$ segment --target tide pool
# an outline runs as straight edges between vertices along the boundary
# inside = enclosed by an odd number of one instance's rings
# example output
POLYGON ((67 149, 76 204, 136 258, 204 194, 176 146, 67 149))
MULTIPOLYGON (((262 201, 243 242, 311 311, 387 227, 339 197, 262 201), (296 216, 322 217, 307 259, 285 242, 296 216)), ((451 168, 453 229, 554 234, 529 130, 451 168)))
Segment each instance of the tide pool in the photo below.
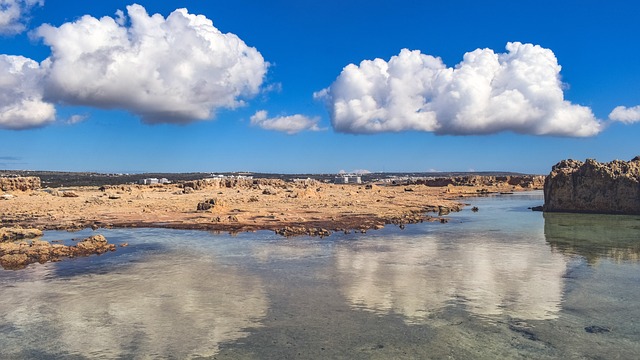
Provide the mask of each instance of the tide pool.
POLYGON ((312 359, 316 358, 377 359, 614 358, 631 359, 640 354, 640 217, 561 214, 544 214, 526 209, 543 203, 541 191, 467 199, 471 206, 449 216, 449 224, 429 223, 410 225, 403 230, 393 226, 363 234, 333 234, 325 239, 305 237, 284 238, 267 231, 234 235, 162 229, 104 229, 75 232, 46 232, 46 240, 80 238, 99 233, 115 244, 126 242, 130 245, 105 255, 32 265, 21 271, 0 270, 0 359, 180 359, 199 358, 232 359, 312 359))

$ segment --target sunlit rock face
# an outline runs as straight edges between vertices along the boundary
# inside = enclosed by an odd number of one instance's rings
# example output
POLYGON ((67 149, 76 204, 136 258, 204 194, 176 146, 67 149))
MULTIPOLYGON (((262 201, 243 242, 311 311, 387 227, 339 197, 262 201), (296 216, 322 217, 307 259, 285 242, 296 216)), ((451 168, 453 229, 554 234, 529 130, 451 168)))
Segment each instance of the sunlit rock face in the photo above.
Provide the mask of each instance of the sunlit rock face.
POLYGON ((22 191, 35 190, 41 188, 41 181, 39 177, 0 177, 0 190, 5 191, 22 191))
POLYGON ((492 317, 506 316, 528 320, 551 319, 556 318, 561 306, 563 290, 563 275, 566 270, 566 263, 561 255, 552 253, 545 244, 509 243, 501 242, 488 238, 474 240, 472 245, 466 240, 451 240, 443 241, 433 237, 424 237, 409 242, 386 239, 377 243, 371 242, 355 247, 340 247, 336 254, 336 266, 342 280, 342 291, 353 307, 384 314, 403 314, 407 323, 424 323, 430 315, 436 313, 449 305, 459 304, 473 314, 492 317))
POLYGON ((551 172, 546 178, 544 188, 545 205, 544 203, 544 212, 562 212, 640 215, 640 155, 627 162, 615 160, 608 163, 601 163, 589 158, 584 162, 570 159, 562 161, 553 166, 551 172))
POLYGON ((233 267, 217 265, 215 259, 189 259, 176 262, 174 257, 162 255, 131 266, 124 266, 103 274, 90 274, 47 281, 49 275, 43 266, 28 274, 34 278, 3 289, 0 310, 0 326, 12 328, 11 337, 0 339, 0 347, 5 355, 28 356, 33 351, 46 357, 77 356, 92 358, 98 353, 103 358, 133 358, 142 353, 151 358, 186 358, 215 355, 221 343, 247 337, 246 329, 259 327, 269 305, 260 279, 242 273, 233 267), (49 349, 46 353, 30 349, 49 349))

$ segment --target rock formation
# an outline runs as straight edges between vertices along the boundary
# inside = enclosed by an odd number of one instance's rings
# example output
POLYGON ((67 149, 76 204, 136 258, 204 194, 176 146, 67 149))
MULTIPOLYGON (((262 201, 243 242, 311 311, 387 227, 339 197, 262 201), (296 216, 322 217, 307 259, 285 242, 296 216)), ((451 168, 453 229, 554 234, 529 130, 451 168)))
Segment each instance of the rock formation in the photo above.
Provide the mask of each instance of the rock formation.
POLYGON ((553 166, 551 173, 547 176, 544 187, 544 194, 545 200, 544 211, 551 212, 571 212, 617 214, 640 214, 640 155, 628 162, 617 160, 607 163, 601 163, 589 158, 585 162, 573 160, 564 160, 553 166))
POLYGON ((67 246, 60 244, 52 244, 46 241, 35 239, 29 242, 25 241, 15 242, 0 242, 0 266, 6 269, 15 270, 24 268, 28 265, 35 262, 44 263, 50 261, 58 261, 65 257, 88 256, 94 254, 101 254, 110 251, 115 251, 115 245, 109 243, 103 235, 94 235, 83 240, 72 246, 67 246))
POLYGON ((306 181, 297 183, 292 183, 279 179, 267 179, 261 178, 255 179, 226 177, 228 178, 209 178, 184 182, 178 185, 184 188, 190 187, 195 190, 228 188, 243 189, 257 189, 274 188, 285 189, 289 187, 305 188, 317 185, 320 183, 316 180, 307 179, 306 181))
POLYGON ((206 211, 211 209, 215 207, 220 208, 225 206, 225 205, 224 201, 214 198, 212 199, 208 199, 204 201, 199 202, 197 205, 197 211, 206 211))
POLYGON ((42 231, 38 229, 27 229, 8 227, 0 228, 0 242, 13 241, 15 240, 28 239, 39 237, 43 235, 42 231))
POLYGON ((448 177, 420 180, 416 180, 414 184, 422 184, 433 187, 442 187, 450 185, 457 186, 518 186, 524 189, 542 189, 545 181, 545 177, 540 175, 523 175, 501 176, 487 176, 471 175, 469 176, 448 177))
POLYGON ((36 177, 0 177, 0 190, 5 191, 20 191, 35 190, 41 188, 41 183, 40 178, 36 177))

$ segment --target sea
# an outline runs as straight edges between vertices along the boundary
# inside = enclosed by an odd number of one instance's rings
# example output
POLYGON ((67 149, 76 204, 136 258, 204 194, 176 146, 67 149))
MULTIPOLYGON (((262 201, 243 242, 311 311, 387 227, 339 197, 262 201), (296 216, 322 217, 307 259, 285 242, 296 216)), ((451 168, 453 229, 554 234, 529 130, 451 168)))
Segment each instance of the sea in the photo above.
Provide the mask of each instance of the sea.
POLYGON ((328 237, 282 237, 267 231, 234 234, 164 229, 89 229, 76 232, 46 231, 44 240, 70 242, 99 233, 116 245, 128 243, 109 254, 30 266, 18 271, 0 270, 0 359, 637 359, 640 355, 640 217, 532 212, 529 208, 544 203, 540 191, 461 199, 469 204, 461 212, 449 214, 447 223, 419 223, 400 228, 394 225, 365 233, 335 233, 328 237))

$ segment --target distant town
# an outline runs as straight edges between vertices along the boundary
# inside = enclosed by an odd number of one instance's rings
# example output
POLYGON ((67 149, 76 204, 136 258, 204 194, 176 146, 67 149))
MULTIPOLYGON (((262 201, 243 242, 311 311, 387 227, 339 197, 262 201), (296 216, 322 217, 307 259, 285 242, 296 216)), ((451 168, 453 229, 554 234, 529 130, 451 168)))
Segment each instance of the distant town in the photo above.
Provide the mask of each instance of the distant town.
POLYGON ((326 183, 345 184, 359 184, 376 182, 380 183, 399 184, 442 178, 477 175, 482 176, 501 176, 526 175, 512 172, 425 172, 399 173, 370 173, 356 174, 344 173, 322 174, 284 174, 244 172, 222 173, 206 173, 202 172, 186 173, 143 173, 139 174, 117 173, 71 172, 22 170, 0 170, 0 177, 21 176, 36 176, 40 178, 44 187, 50 187, 54 188, 66 186, 94 186, 128 184, 153 185, 169 184, 177 182, 230 177, 250 179, 256 178, 277 179, 288 181, 300 181, 311 179, 326 183))

